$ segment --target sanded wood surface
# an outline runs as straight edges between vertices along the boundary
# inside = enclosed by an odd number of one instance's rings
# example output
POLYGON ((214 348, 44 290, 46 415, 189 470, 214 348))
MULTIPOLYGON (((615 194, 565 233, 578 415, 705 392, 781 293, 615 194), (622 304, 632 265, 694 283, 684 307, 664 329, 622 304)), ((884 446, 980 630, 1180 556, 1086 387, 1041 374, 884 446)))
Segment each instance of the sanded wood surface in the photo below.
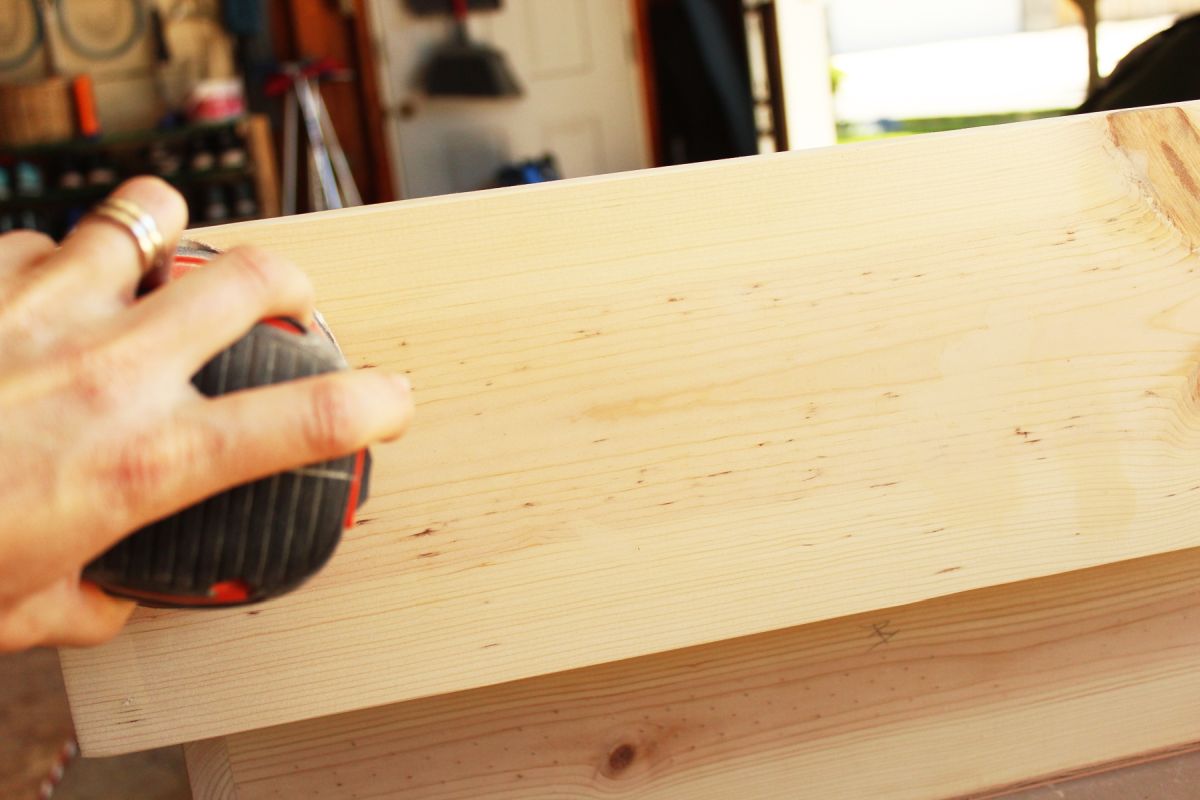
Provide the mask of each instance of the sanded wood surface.
POLYGON ((321 304, 353 364, 410 370, 419 400, 415 426, 402 444, 378 449, 370 504, 330 567, 305 590, 252 611, 140 612, 119 639, 97 650, 64 652, 64 668, 83 749, 99 754, 209 737, 691 646, 1200 544, 1200 392, 1200 289, 1197 106, 1071 118, 819 151, 807 151, 253 223, 204 233, 214 243, 256 242, 287 253, 313 273, 321 304))
MULTIPOLYGON (((240 800, 323 798, 404 798, 408 800, 572 800, 631 797, 641 800, 753 800, 811 798, 918 800, 976 795, 1200 739, 1200 551, 1191 550, 956 595, 902 607, 523 681, 226 737, 228 761, 240 800)), ((193 782, 198 800, 220 796, 193 782)))

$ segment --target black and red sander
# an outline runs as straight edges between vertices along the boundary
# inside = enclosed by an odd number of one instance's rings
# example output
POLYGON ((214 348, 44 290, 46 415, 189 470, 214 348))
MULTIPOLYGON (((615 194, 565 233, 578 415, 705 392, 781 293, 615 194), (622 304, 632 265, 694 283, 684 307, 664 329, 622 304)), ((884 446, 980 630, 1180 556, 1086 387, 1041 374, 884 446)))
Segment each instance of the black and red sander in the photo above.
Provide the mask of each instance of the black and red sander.
MULTIPOLYGON (((322 568, 338 545, 343 529, 352 526, 356 510, 366 498, 371 458, 366 449, 348 456, 280 473, 225 491, 132 533, 86 566, 82 576, 110 593, 158 607, 222 607, 261 602, 294 589, 322 568)), ((311 329, 290 318, 266 319, 255 325, 247 335, 209 361, 191 380, 198 390, 208 397, 348 368, 339 348, 320 316, 316 315, 311 329)), ((177 252, 171 277, 203 265, 218 252, 199 244, 184 243, 177 252)))

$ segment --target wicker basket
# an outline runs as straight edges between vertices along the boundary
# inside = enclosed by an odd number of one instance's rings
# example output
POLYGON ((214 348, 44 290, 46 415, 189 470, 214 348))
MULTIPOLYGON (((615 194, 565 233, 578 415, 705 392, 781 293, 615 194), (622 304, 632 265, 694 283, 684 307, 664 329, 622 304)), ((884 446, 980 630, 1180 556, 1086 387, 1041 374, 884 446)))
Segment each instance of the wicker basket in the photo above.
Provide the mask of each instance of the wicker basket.
POLYGON ((18 146, 72 138, 74 132, 73 109, 66 81, 61 78, 54 77, 31 83, 0 85, 0 146, 18 146))

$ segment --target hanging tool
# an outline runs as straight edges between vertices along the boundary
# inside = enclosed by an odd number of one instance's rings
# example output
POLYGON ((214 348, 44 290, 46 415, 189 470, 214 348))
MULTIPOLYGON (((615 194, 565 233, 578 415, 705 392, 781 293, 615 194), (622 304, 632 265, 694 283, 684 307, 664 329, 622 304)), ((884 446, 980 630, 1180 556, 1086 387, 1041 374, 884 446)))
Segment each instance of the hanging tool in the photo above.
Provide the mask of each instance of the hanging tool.
POLYGON ((470 40, 467 26, 468 10, 467 0, 453 0, 454 23, 451 39, 436 48, 424 69, 423 84, 426 93, 432 96, 487 97, 515 97, 523 93, 503 54, 494 47, 470 40))
POLYGON ((284 64, 282 71, 268 80, 267 95, 284 96, 285 108, 283 142, 283 187, 282 210, 285 215, 295 213, 298 158, 298 119, 302 119, 308 147, 306 158, 309 169, 310 200, 314 211, 361 205, 362 201, 345 155, 320 92, 319 83, 323 80, 349 80, 352 73, 329 59, 284 64))
MULTIPOLYGON (((324 565, 337 546, 343 529, 352 525, 356 509, 366 498, 370 467, 370 454, 365 448, 354 454, 274 475, 225 491, 132 533, 85 567, 83 576, 111 593, 155 606, 176 607, 231 606, 263 601, 296 588, 324 565)), ((262 320, 244 337, 208 362, 191 380, 203 395, 212 396, 348 368, 335 340, 318 314, 312 327, 306 328, 290 318, 262 320)), ((176 257, 173 276, 200 267, 218 253, 213 249, 187 242, 176 257)))

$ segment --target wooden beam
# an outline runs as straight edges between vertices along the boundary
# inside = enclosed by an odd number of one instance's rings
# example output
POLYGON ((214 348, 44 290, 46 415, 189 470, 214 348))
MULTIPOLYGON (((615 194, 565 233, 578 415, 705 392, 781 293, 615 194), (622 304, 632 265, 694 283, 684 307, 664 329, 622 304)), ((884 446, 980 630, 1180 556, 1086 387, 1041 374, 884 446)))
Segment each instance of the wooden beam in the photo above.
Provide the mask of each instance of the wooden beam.
POLYGON ((143 610, 108 647, 62 654, 72 705, 85 753, 105 754, 222 734, 466 689, 762 632, 1200 544, 1200 464, 1197 460, 1200 359, 1200 232, 1198 106, 1071 118, 424 200, 205 231, 219 245, 249 240, 289 254, 313 273, 322 306, 354 365, 406 369, 417 387, 417 423, 403 444, 378 449, 371 504, 327 570, 305 590, 261 608, 201 613, 143 610))
POLYGON ((254 166, 253 173, 254 184, 259 207, 258 212, 259 216, 266 218, 278 217, 281 212, 280 185, 276 159, 269 120, 265 115, 256 114, 249 116, 244 125, 244 135, 251 162, 254 166))
POLYGON ((184 744, 184 750, 189 780, 192 790, 194 800, 241 800, 241 795, 235 784, 224 738, 217 738, 192 742, 184 744))
POLYGON ((400 797, 410 800, 473 800, 637 797, 641 800, 876 798, 922 800, 980 794, 1200 740, 1200 584, 1200 551, 1192 550, 922 602, 918 604, 483 689, 230 736, 226 744, 239 798, 400 797))

